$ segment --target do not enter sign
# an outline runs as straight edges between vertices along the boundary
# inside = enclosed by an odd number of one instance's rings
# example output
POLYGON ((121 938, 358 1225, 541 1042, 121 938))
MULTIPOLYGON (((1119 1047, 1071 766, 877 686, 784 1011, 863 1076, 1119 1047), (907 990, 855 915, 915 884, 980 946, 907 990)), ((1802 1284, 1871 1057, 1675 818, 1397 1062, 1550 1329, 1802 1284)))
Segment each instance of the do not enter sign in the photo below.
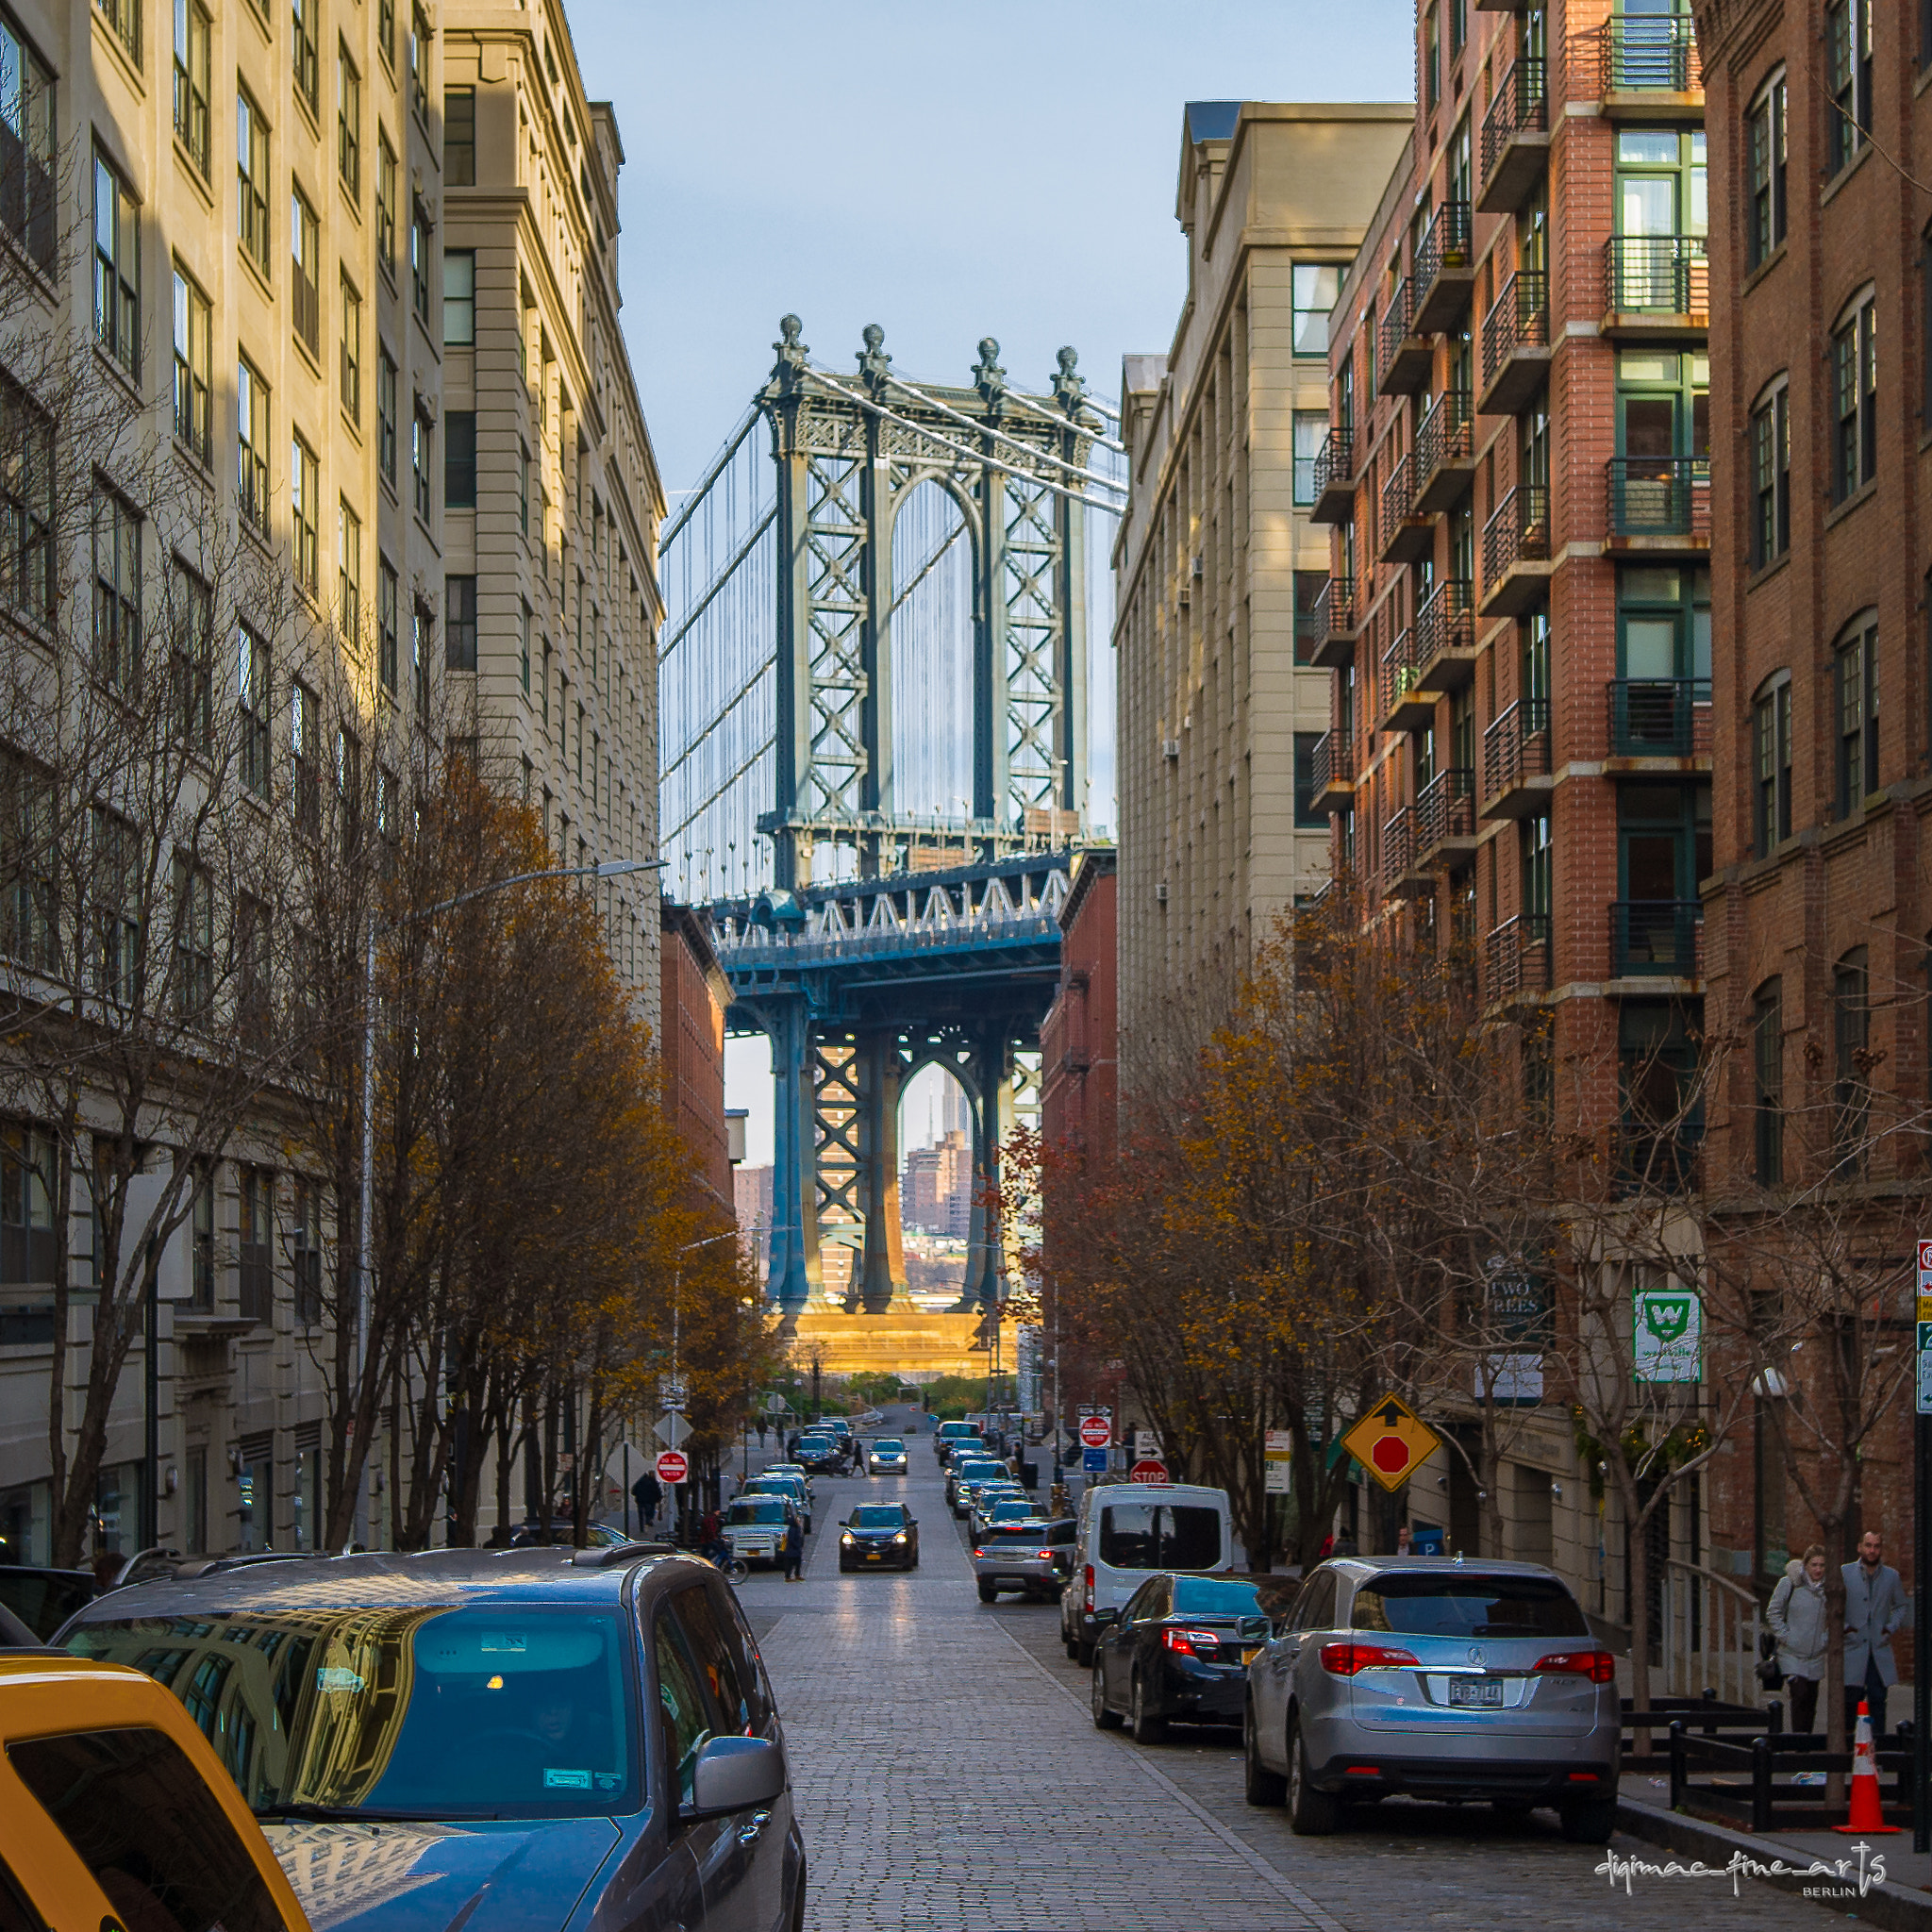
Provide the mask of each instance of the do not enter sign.
POLYGON ((1440 1439, 1398 1398, 1391 1394, 1368 1410, 1342 1437, 1343 1447, 1391 1493, 1398 1491, 1440 1444, 1440 1439))
POLYGON ((1166 1465, 1161 1461, 1149 1458, 1135 1462, 1129 1472, 1131 1480, 1136 1483, 1153 1485, 1165 1485, 1170 1479, 1166 1465))
POLYGON ((1106 1448, 1110 1445, 1112 1434, 1111 1419, 1106 1416, 1091 1415, 1080 1418, 1078 1425, 1079 1441, 1084 1448, 1106 1448))
POLYGON ((661 1483, 673 1486, 681 1485, 686 1481, 689 1471, 688 1458, 681 1451, 667 1450, 659 1453, 656 1459, 656 1474, 661 1483))

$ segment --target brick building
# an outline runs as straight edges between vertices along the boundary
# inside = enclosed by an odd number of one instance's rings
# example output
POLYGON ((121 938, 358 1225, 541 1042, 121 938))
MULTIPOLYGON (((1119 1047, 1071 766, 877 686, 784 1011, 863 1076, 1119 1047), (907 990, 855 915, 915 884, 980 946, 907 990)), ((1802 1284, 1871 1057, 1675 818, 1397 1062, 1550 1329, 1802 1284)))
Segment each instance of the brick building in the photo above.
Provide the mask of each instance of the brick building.
POLYGON ((724 1105, 724 1016, 731 995, 704 920, 690 908, 660 899, 662 1012, 659 1039, 666 1108, 692 1153, 696 1181, 728 1216, 737 1213, 724 1105))
POLYGON ((903 1169, 903 1218, 907 1226, 927 1233, 965 1238, 969 1232, 973 1194, 972 1148, 965 1131, 952 1127, 933 1145, 914 1151, 908 1157, 903 1169))
POLYGON ((1083 853, 1058 919, 1062 930, 1060 988, 1041 1025, 1041 1133, 1048 1145, 1080 1149, 1099 1167, 1109 1163, 1116 1144, 1118 1091, 1117 874, 1113 851, 1093 850, 1083 853))

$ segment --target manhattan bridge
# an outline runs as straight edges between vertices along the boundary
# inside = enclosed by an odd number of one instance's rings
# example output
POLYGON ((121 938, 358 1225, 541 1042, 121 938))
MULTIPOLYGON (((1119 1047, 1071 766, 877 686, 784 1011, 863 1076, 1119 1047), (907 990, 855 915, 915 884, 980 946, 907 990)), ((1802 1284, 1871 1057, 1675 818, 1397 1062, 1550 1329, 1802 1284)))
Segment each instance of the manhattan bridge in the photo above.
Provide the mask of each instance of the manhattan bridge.
POLYGON ((1088 815, 1087 662, 1090 604, 1106 599, 1108 550, 1125 492, 1117 410, 1087 392, 1071 348, 1041 393, 1010 384, 989 337, 963 387, 914 382, 895 372, 879 326, 869 325, 851 374, 814 362, 795 316, 784 317, 772 372, 659 546, 667 614, 659 646, 662 849, 679 896, 708 908, 731 992, 728 1030, 769 1038, 775 1081, 769 1294, 790 1316, 841 1287, 845 1309, 882 1315, 906 1298, 898 1193, 900 1093, 915 1074, 936 1063, 959 1084, 969 1108, 974 1187, 961 1312, 991 1307, 1006 1265, 985 1197, 999 1182, 1002 1141, 1039 1107, 1039 1029, 1059 978, 1058 909, 1088 815))

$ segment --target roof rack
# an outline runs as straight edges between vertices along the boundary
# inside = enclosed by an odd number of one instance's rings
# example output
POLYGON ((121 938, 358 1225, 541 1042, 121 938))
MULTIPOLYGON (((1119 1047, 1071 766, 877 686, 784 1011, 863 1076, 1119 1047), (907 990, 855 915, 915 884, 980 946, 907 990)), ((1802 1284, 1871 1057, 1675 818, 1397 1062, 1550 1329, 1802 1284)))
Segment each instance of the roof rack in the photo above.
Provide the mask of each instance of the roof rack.
POLYGON ((613 1545, 577 1549, 569 1559, 573 1566, 596 1569, 624 1566, 648 1557, 679 1554, 676 1544, 660 1541, 635 1541, 613 1545))

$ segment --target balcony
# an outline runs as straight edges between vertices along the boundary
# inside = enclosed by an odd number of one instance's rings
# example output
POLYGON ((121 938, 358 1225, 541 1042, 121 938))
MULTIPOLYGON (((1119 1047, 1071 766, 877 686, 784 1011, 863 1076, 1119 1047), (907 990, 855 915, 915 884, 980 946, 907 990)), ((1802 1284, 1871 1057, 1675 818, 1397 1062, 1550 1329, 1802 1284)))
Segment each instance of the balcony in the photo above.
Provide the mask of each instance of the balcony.
POLYGON ((1353 661, 1357 635, 1357 619, 1353 583, 1345 578, 1330 577, 1309 612, 1311 637, 1307 655, 1307 662, 1324 669, 1344 669, 1353 661))
POLYGON ((1411 282, 1407 278, 1397 285, 1378 330, 1378 392, 1387 396, 1413 394, 1426 385, 1433 362, 1433 349, 1427 341, 1413 326, 1411 317, 1411 282))
POLYGON ((1551 358, 1548 324, 1548 275, 1541 271, 1520 271, 1507 280, 1484 322, 1482 333, 1482 391, 1476 408, 1481 415, 1515 415, 1527 407, 1548 379, 1551 358))
POLYGON ((1462 579, 1447 579, 1438 584, 1419 611, 1414 625, 1416 690, 1432 693, 1455 690, 1469 682, 1474 675, 1474 612, 1471 583, 1462 579))
POLYGON ((1394 892, 1401 889, 1406 875, 1410 872, 1414 852, 1414 822, 1407 808, 1401 808, 1384 824, 1382 844, 1382 879, 1385 891, 1394 892))
POLYGON ((1704 908, 1699 901, 1620 901, 1611 903, 1611 974, 1614 978, 1655 977, 1691 980, 1700 977, 1700 941, 1704 908))
POLYGON ((1488 995, 1491 1002, 1506 1002, 1548 991, 1551 984, 1550 919, 1546 913, 1514 915, 1489 933, 1486 947, 1488 995))
POLYGON ((1381 498, 1380 560, 1386 563, 1412 563, 1430 554, 1434 541, 1433 523, 1418 510, 1415 487, 1416 457, 1412 453, 1400 458, 1384 483, 1381 498))
POLYGON ((1546 171, 1549 146, 1545 60, 1525 56, 1515 62, 1504 77, 1482 126, 1480 188, 1474 208, 1484 213, 1513 213, 1524 204, 1546 171))
POLYGON ((1315 498, 1309 520, 1318 524, 1343 525, 1353 518, 1356 486, 1352 454, 1353 442, 1352 428, 1335 425, 1330 429, 1315 459, 1313 482, 1315 498))
POLYGON ((1449 863, 1474 852, 1477 830, 1474 791, 1475 774, 1472 768, 1454 767, 1441 771, 1419 791, 1415 810, 1417 868, 1433 862, 1449 863))
POLYGON ((1548 809, 1553 786, 1549 702, 1545 699, 1524 699, 1508 706, 1485 730, 1481 817, 1491 820, 1524 818, 1548 809))
POLYGON ((1645 760, 1708 760, 1712 747, 1711 685, 1709 679, 1616 679, 1607 684, 1608 741, 1611 758, 1645 760))
POLYGON ((1419 337, 1451 331, 1469 308, 1474 278, 1474 260, 1471 239, 1471 209, 1468 202, 1446 202, 1438 208, 1416 250, 1412 273, 1413 297, 1412 332, 1419 337))
POLYGON ((1611 17, 1599 30, 1601 95, 1606 115, 1613 119, 1626 116, 1702 119, 1705 108, 1702 66, 1691 19, 1687 14, 1611 17))
POLYGON ((1332 730, 1316 742, 1312 754, 1312 802, 1314 810, 1334 814, 1352 808, 1355 794, 1353 746, 1332 730))
POLYGON ((1628 340, 1670 340, 1702 337, 1707 333, 1709 307, 1707 242, 1703 235, 1613 236, 1605 245, 1605 334, 1628 340))
POLYGON ((1485 528, 1483 591, 1480 608, 1482 616, 1519 615, 1545 601, 1554 566, 1551 558, 1550 503, 1547 486, 1520 484, 1501 500, 1485 528))
POLYGON ((1379 668, 1378 685, 1380 727, 1391 731, 1410 731, 1433 721, 1436 702, 1435 695, 1417 691, 1411 630, 1405 628, 1384 652, 1379 668))
POLYGON ((1472 451, 1473 402, 1467 390, 1443 391, 1430 405, 1417 429, 1415 451, 1416 510, 1426 517, 1441 514, 1458 503, 1473 484, 1474 468, 1472 451))
POLYGON ((1701 559, 1708 554, 1710 501, 1708 457, 1611 458, 1607 465, 1608 527, 1612 548, 1658 556, 1701 559))

